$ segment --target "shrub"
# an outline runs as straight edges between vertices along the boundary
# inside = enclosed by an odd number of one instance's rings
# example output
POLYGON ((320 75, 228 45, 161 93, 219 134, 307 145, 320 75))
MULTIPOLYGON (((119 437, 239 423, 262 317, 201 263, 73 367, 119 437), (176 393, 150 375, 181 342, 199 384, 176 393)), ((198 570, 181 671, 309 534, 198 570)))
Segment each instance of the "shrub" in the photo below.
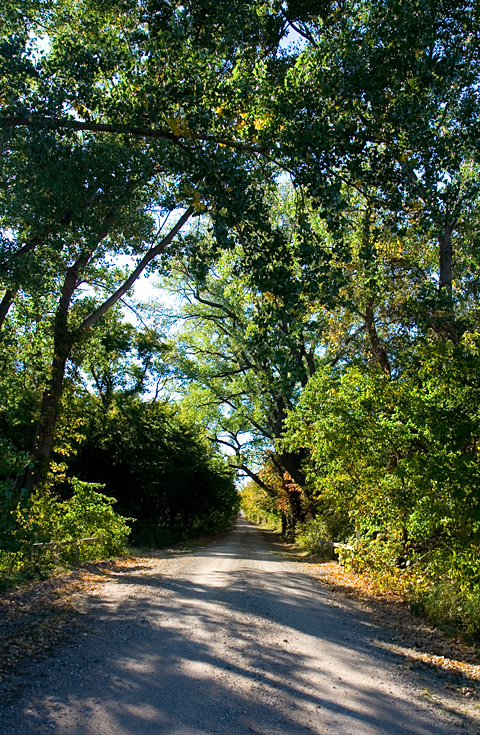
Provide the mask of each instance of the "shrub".
POLYGON ((298 531, 296 540, 300 547, 312 553, 325 554, 325 547, 324 540, 332 541, 337 539, 331 538, 326 523, 321 519, 317 518, 308 520, 304 523, 299 525, 297 531, 298 531))
POLYGON ((0 549, 14 553, 20 549, 20 540, 18 532, 18 514, 24 513, 28 500, 27 495, 24 491, 16 489, 14 482, 16 474, 21 472, 29 459, 25 453, 17 451, 11 443, 4 439, 0 439, 0 549))
MULTIPOLYGON (((74 488, 74 493, 72 497, 61 504, 61 517, 58 526, 58 533, 64 540, 86 537, 102 536, 101 551, 102 555, 112 556, 124 553, 126 548, 126 541, 131 530, 127 523, 128 519, 115 512, 112 506, 116 503, 116 499, 102 494, 98 490, 104 486, 93 483, 86 483, 75 478, 71 481, 74 488)), ((88 548, 95 549, 95 547, 84 547, 86 555, 88 548)))
MULTIPOLYGON (((80 550, 80 558, 89 559, 123 554, 126 548, 126 542, 130 529, 125 518, 114 511, 112 507, 116 500, 97 491, 103 486, 93 483, 86 483, 74 478, 70 481, 73 488, 73 494, 69 499, 61 501, 49 490, 39 490, 30 498, 26 512, 20 520, 19 524, 26 538, 35 542, 65 541, 98 536, 102 536, 102 541, 97 544, 88 545, 82 544, 80 550)), ((60 557, 66 561, 72 561, 75 557, 75 549, 72 544, 60 550, 60 557)))

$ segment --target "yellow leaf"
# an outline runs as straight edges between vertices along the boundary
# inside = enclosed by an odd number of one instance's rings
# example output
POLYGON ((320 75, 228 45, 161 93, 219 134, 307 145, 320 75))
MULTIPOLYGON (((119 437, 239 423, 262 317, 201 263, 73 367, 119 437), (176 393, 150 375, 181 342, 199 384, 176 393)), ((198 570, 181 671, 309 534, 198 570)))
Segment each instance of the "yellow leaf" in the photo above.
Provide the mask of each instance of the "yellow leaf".
POLYGON ((186 137, 191 134, 187 121, 183 117, 179 116, 180 117, 168 117, 166 120, 168 126, 172 132, 176 137, 186 137))
POLYGON ((192 198, 192 201, 194 209, 198 212, 205 211, 206 207, 205 203, 202 201, 200 193, 197 191, 195 191, 192 198))
POLYGON ((271 121, 273 117, 272 113, 265 113, 264 115, 259 117, 254 120, 254 126, 256 130, 261 130, 265 128, 271 121))

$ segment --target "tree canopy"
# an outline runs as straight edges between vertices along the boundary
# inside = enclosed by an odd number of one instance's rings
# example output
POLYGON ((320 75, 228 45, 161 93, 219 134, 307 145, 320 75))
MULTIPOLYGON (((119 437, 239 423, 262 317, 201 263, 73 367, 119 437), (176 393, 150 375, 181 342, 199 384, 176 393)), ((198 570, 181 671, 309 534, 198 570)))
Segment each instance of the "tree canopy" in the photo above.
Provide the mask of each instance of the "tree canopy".
POLYGON ((155 506, 156 528, 205 525, 215 514, 225 519, 236 505, 226 461, 257 482, 258 498, 250 487, 246 504, 282 518, 284 528, 312 524, 328 537, 361 533, 369 548, 382 546, 393 567, 428 566, 444 579, 460 579, 466 594, 478 589, 478 569, 471 560, 478 545, 478 507, 479 181, 480 12, 471 0, 286 0, 176 2, 172 0, 44 0, 38 3, 7 0, 0 45, 0 349, 5 367, 0 379, 3 499, 9 520, 42 488, 54 488, 64 503, 68 482, 109 482, 101 466, 109 466, 122 510, 139 517, 155 506), (141 273, 156 273, 160 285, 181 296, 181 302, 166 314, 153 304, 135 305, 136 321, 126 324, 121 308, 141 273), (167 478, 181 453, 189 456, 183 480, 167 478), (146 485, 149 471, 166 479, 146 485), (229 459, 221 458, 217 447, 229 448, 229 459), (142 486, 133 502, 129 488, 142 486))

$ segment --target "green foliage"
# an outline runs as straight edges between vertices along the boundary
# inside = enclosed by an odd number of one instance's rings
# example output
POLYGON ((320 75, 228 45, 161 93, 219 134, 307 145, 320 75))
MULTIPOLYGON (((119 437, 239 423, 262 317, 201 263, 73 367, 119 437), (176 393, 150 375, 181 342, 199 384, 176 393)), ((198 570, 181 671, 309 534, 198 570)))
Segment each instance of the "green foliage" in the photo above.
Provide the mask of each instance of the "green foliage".
MULTIPOLYGON (((63 542, 81 538, 102 537, 98 544, 80 545, 80 558, 85 559, 119 555, 125 552, 127 539, 130 529, 126 519, 114 511, 112 507, 116 500, 97 491, 104 486, 93 483, 86 483, 74 478, 70 482, 73 492, 70 498, 62 501, 50 491, 38 490, 29 500, 25 515, 19 522, 21 532, 27 534, 36 542, 63 542)), ((71 561, 76 558, 75 546, 67 546, 59 550, 61 558, 71 561)))
POLYGON ((25 492, 15 487, 15 474, 21 473, 28 460, 26 453, 18 452, 6 439, 0 439, 0 550, 17 551, 21 548, 18 535, 17 516, 26 513, 28 498, 25 492))
POLYGON ((59 562, 70 564, 79 561, 109 557, 124 554, 130 529, 127 519, 112 510, 115 499, 99 493, 100 485, 82 482, 74 478, 70 483, 73 493, 69 499, 62 500, 50 490, 37 490, 30 498, 24 498, 10 513, 10 523, 5 532, 6 543, 0 549, 0 590, 5 589, 49 575, 59 562), (45 543, 58 542, 59 546, 52 549, 35 549, 29 562, 28 555, 33 543, 45 543), (103 537, 96 543, 78 545, 62 543, 67 541, 92 537, 103 537))
POLYGON ((308 447, 312 463, 311 475, 318 498, 343 507, 350 517, 363 525, 364 532, 372 534, 401 529, 413 550, 436 538, 476 539, 480 517, 479 497, 480 469, 476 449, 476 437, 480 428, 477 408, 480 388, 476 352, 465 337, 458 345, 435 340, 419 344, 417 351, 410 354, 410 365, 404 373, 391 380, 377 371, 350 367, 344 370, 325 371, 314 377, 301 397, 298 409, 289 416, 285 445, 290 448, 308 447))
POLYGON ((343 562, 357 571, 374 574, 379 583, 406 591, 418 609, 422 609, 434 622, 460 627, 470 635, 478 634, 477 618, 480 581, 477 550, 480 539, 480 466, 477 444, 480 428, 478 409, 480 398, 478 335, 466 332, 458 343, 430 338, 419 340, 404 361, 404 370, 389 378, 377 370, 356 366, 325 370, 315 376, 304 391, 297 408, 288 418, 284 443, 287 448, 307 447, 310 459, 309 476, 314 488, 319 524, 325 527, 333 508, 345 519, 344 530, 336 538, 350 534, 354 524, 362 530, 362 541, 354 553, 343 553, 343 562), (443 594, 449 585, 451 589, 448 595, 443 594))
POLYGON ((264 468, 263 491, 243 493, 248 513, 294 523, 310 514, 300 534, 312 548, 321 533, 337 539, 362 530, 363 565, 395 578, 426 579, 427 598, 418 582, 418 598, 435 609, 447 584, 454 583, 460 597, 449 595, 451 611, 466 599, 464 623, 472 630, 479 573, 473 552, 480 543, 480 426, 478 68, 479 16, 474 3, 449 0, 347 0, 343 3, 246 1, 169 3, 7 0, 0 40, 0 296, 0 433, 6 440, 0 447, 0 544, 13 549, 32 540, 109 524, 122 537, 108 500, 77 483, 74 496, 33 495, 28 511, 12 480, 28 459, 14 450, 32 451, 39 474, 60 486, 72 473, 88 483, 103 482, 125 512, 137 518, 136 538, 205 530, 226 521, 238 506, 231 473, 199 433, 198 424, 234 452, 231 462, 250 476, 268 449, 282 469, 264 468), (170 284, 188 300, 172 351, 176 388, 183 390, 182 420, 160 402, 139 402, 156 362, 157 392, 167 369, 157 367, 163 348, 154 329, 140 333, 110 313, 93 330, 80 327, 108 293, 116 290, 125 276, 124 257, 141 258, 148 243, 160 236, 155 217, 191 205, 205 223, 162 249, 161 272, 182 271, 170 284), (100 400, 79 395, 86 375, 100 400), (302 43, 285 45, 290 26, 301 33, 302 43), (293 186, 278 185, 278 170, 287 171, 293 186), (63 418, 57 412, 63 390, 63 418))
MULTIPOLYGON (((57 532, 61 538, 66 540, 72 538, 102 536, 102 540, 98 545, 101 554, 109 556, 119 555, 125 552, 126 543, 130 530, 127 520, 114 511, 112 506, 117 502, 115 498, 109 497, 98 492, 102 485, 82 482, 75 478, 71 480, 74 491, 73 497, 61 504, 60 511, 61 516, 57 532)), ((92 553, 88 550, 96 547, 85 547, 85 553, 92 553)))
POLYGON ((478 541, 465 540, 462 545, 458 544, 454 547, 450 544, 443 546, 430 555, 423 576, 419 581, 417 573, 409 584, 413 608, 427 617, 435 625, 445 628, 451 633, 461 632, 467 639, 478 642, 480 638, 480 548, 478 541))
POLYGON ((480 639, 480 589, 479 548, 477 543, 457 545, 457 549, 443 544, 426 555, 411 555, 405 564, 404 551, 400 538, 396 538, 392 535, 369 538, 355 544, 355 551, 342 551, 340 555, 341 563, 348 569, 373 579, 378 587, 399 592, 410 604, 411 609, 451 635, 461 636, 466 640, 477 643, 480 639))
POLYGON ((256 486, 254 482, 248 482, 241 491, 241 506, 248 519, 259 524, 264 524, 274 528, 279 528, 281 525, 281 515, 277 500, 260 488, 256 486))
POLYGON ((105 413, 99 404, 93 405, 87 439, 78 456, 71 464, 72 470, 85 481, 100 480, 118 500, 121 512, 135 518, 132 539, 137 544, 147 543, 154 545, 162 542, 167 535, 171 537, 209 532, 226 526, 238 510, 238 497, 234 486, 232 472, 224 460, 203 441, 198 426, 190 424, 176 416, 174 409, 161 402, 146 403, 134 398, 117 396, 105 413))
POLYGON ((296 541, 300 547, 311 553, 318 554, 322 554, 326 551, 324 541, 335 541, 339 539, 335 536, 332 538, 329 527, 322 518, 316 518, 314 519, 309 519, 304 523, 299 525, 297 530, 296 541))
POLYGON ((31 564, 26 561, 24 553, 20 551, 14 552, 0 549, 0 592, 8 590, 36 579, 42 578, 50 573, 50 565, 31 564))
POLYGON ((480 638, 480 586, 467 591, 454 587, 450 581, 437 581, 428 591, 414 599, 412 603, 412 609, 428 618, 434 625, 444 629, 449 633, 455 635, 461 632, 468 641, 478 642, 480 638))

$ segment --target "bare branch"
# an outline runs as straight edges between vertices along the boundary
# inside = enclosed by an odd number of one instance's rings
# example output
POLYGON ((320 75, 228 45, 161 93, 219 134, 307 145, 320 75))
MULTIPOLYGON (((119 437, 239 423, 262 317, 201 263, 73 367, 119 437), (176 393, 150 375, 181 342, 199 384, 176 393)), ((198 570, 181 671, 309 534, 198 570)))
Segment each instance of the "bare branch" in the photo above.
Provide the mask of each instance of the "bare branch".
POLYGON ((277 497, 277 494, 273 488, 272 488, 263 481, 258 474, 251 470, 243 463, 236 468, 241 470, 257 484, 261 488, 271 497, 277 497))

